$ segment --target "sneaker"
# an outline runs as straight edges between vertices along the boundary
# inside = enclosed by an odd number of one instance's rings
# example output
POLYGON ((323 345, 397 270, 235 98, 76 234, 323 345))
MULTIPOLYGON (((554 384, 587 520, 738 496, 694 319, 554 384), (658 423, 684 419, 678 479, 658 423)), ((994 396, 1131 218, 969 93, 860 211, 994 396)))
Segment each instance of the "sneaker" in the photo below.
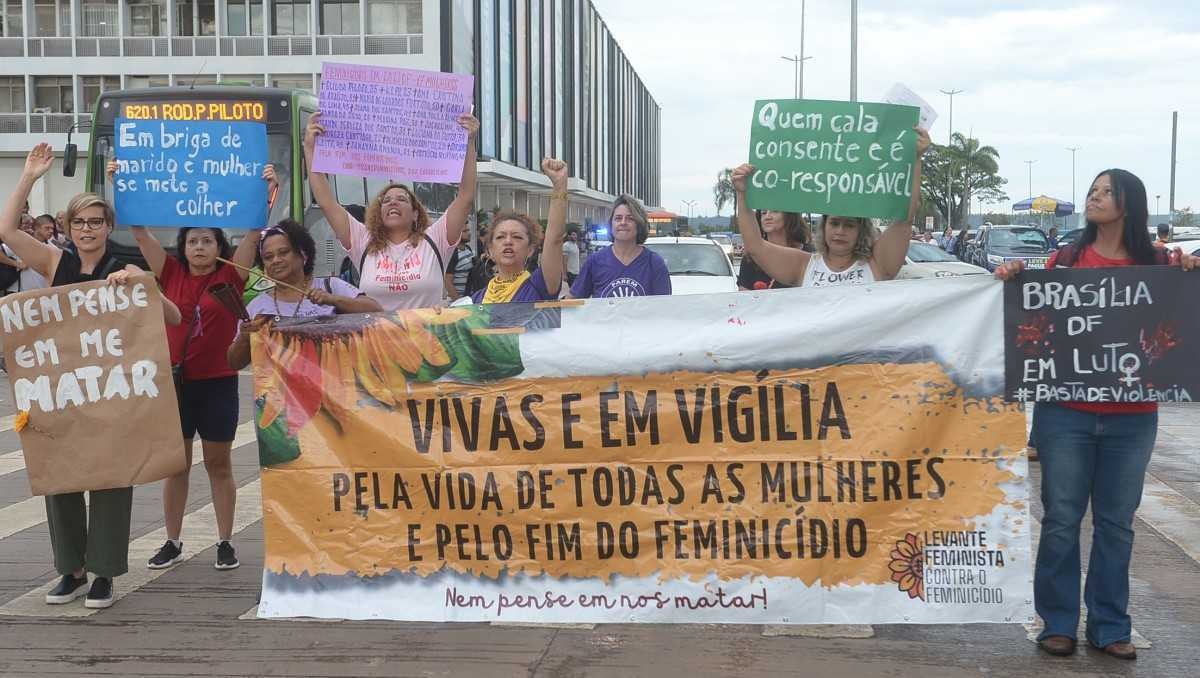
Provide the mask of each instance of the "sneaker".
POLYGON ((183 561, 182 552, 182 541, 178 547, 171 540, 167 540, 154 556, 148 562, 148 568, 153 569, 165 569, 183 561))
POLYGON ((63 576, 59 583, 51 591, 46 594, 45 601, 48 604, 65 604, 73 601, 87 592, 88 579, 85 573, 84 577, 76 578, 70 574, 63 576))
POLYGON ((110 607, 114 601, 112 579, 105 577, 96 577, 93 581, 85 600, 85 608, 101 609, 110 607))
POLYGON ((231 570, 239 567, 240 563, 236 556, 235 549, 228 540, 219 542, 217 549, 217 558, 214 567, 219 570, 231 570))

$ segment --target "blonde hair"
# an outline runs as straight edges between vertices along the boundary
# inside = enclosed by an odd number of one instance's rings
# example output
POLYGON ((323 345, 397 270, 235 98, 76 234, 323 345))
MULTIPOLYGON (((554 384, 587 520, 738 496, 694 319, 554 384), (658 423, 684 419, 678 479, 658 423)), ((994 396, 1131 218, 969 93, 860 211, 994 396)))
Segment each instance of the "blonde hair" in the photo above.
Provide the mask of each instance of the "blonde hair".
POLYGON ((527 214, 509 210, 502 210, 494 215, 491 227, 487 232, 485 240, 489 249, 493 242, 499 225, 505 221, 516 221, 524 226, 532 248, 536 250, 543 238, 543 233, 540 224, 527 214))
POLYGON ((828 219, 833 218, 839 218, 858 225, 858 234, 851 253, 854 258, 866 260, 872 258, 874 245, 876 239, 874 226, 869 219, 858 217, 844 217, 837 215, 823 215, 820 223, 820 227, 813 232, 813 243, 818 253, 824 255, 828 252, 825 240, 825 231, 828 219))
POLYGON ((428 213, 413 191, 405 185, 397 183, 390 183, 381 190, 371 202, 365 213, 365 224, 369 236, 366 250, 367 254, 386 250, 391 243, 386 226, 383 225, 382 210, 382 197, 394 188, 399 188, 405 192, 416 215, 409 241, 414 247, 418 245, 430 223, 428 213))
POLYGON ((103 209, 103 216, 111 230, 115 225, 115 214, 111 205, 103 198, 96 193, 86 192, 75 195, 68 203, 65 216, 65 224, 69 233, 71 229, 71 222, 79 212, 89 208, 98 206, 103 209))

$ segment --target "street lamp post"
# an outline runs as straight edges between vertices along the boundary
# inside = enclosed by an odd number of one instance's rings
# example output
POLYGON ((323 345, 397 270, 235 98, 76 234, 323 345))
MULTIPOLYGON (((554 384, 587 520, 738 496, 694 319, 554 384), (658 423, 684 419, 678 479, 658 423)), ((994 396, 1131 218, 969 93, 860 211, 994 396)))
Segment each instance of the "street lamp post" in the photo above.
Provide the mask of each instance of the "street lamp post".
POLYGON ((1157 195, 1156 196, 1156 209, 1155 216, 1157 216, 1161 213, 1160 210, 1160 203, 1161 195, 1159 194, 1157 195))
POLYGON ((950 97, 950 103, 948 127, 948 136, 946 160, 947 182, 947 191, 946 222, 946 226, 952 226, 952 178, 953 174, 950 164, 950 154, 952 142, 953 128, 953 98, 955 94, 962 93, 962 89, 956 90, 953 89, 949 90, 939 90, 950 97))
POLYGON ((1027 165, 1028 169, 1028 194, 1031 199, 1032 197, 1032 166, 1037 160, 1026 160, 1024 161, 1027 165))
POLYGON ((858 101, 857 88, 857 62, 858 58, 857 47, 858 17, 858 0, 851 0, 851 48, 850 101, 858 101))
POLYGON ((682 203, 687 206, 687 214, 690 221, 692 214, 692 209, 696 202, 695 200, 683 200, 682 203))
POLYGON ((1072 155, 1072 204, 1077 206, 1076 199, 1076 171, 1075 154, 1082 147, 1068 147, 1066 150, 1070 151, 1072 155))

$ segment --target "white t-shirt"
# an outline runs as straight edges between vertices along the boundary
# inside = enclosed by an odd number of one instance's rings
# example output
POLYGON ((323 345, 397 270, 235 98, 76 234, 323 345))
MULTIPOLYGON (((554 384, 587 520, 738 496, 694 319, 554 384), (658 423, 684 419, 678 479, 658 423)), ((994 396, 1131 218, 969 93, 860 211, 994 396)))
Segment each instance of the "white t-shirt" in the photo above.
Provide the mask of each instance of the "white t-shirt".
POLYGON ((826 264, 822 255, 814 254, 809 260, 801 287, 821 287, 864 284, 875 282, 875 277, 868 260, 857 259, 850 267, 843 271, 832 271, 826 264))
MULTIPOLYGON (((298 302, 276 301, 273 291, 266 291, 254 298, 247 306, 247 313, 252 318, 261 315, 277 315, 283 317, 306 317, 332 315, 337 311, 333 306, 318 305, 306 298, 298 302)), ((356 299, 361 293, 358 288, 336 277, 322 277, 311 280, 310 289, 325 290, 334 295, 356 299)))
POLYGON ((566 260, 565 267, 567 272, 577 276, 580 271, 580 250, 577 244, 567 239, 563 245, 563 251, 566 256, 566 260))
MULTIPOLYGON (((9 287, 6 292, 11 293, 48 288, 49 286, 47 280, 39 273, 31 267, 21 270, 18 281, 9 287)), ((20 261, 13 251, 6 244, 1 246, 5 255, 15 260, 20 261)))
POLYGON ((439 269, 439 259, 430 245, 430 239, 437 246, 442 262, 448 262, 455 245, 447 242, 446 216, 441 217, 426 230, 427 239, 423 237, 415 247, 408 241, 398 244, 392 243, 386 250, 369 254, 362 259, 370 237, 366 226, 350 216, 351 246, 348 251, 355 266, 363 262, 359 280, 359 290, 379 302, 385 311, 434 307, 442 302, 444 290, 444 271, 439 269))

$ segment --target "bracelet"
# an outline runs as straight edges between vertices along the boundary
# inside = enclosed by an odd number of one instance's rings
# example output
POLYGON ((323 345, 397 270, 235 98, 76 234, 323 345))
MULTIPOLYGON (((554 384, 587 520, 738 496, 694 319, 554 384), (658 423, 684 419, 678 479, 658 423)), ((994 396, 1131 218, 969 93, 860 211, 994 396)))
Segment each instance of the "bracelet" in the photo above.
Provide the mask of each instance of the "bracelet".
POLYGON ((550 200, 557 200, 555 199, 568 200, 568 193, 565 191, 556 191, 551 193, 550 200))

